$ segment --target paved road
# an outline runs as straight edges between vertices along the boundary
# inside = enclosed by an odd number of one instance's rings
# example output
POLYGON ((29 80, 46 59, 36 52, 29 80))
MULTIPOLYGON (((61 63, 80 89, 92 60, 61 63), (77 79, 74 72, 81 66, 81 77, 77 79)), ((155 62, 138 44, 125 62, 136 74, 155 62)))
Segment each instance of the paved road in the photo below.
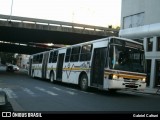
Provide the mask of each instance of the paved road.
POLYGON ((92 89, 91 88, 89 92, 84 92, 80 90, 79 89, 78 87, 74 87, 73 85, 64 84, 60 83, 53 84, 46 80, 34 79, 28 76, 26 72, 21 70, 22 71, 11 73, 13 72, 6 72, 4 68, 0 67, 0 89, 2 89, 7 93, 8 97, 12 104, 15 111, 108 111, 106 112, 119 111, 125 112, 132 111, 160 111, 160 106, 159 102, 160 100, 160 96, 158 95, 143 94, 139 93, 127 92, 119 92, 115 94, 111 94, 107 92, 98 90, 92 89))

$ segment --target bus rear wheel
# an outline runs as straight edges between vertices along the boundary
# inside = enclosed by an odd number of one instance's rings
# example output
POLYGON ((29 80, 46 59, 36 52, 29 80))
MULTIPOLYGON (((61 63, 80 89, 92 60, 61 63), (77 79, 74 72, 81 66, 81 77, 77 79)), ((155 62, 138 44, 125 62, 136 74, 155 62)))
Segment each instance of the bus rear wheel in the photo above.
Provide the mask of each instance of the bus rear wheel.
POLYGON ((108 92, 111 93, 116 93, 117 91, 117 89, 108 89, 108 92))
POLYGON ((83 91, 87 91, 88 87, 88 78, 86 74, 83 74, 80 79, 80 87, 83 91))

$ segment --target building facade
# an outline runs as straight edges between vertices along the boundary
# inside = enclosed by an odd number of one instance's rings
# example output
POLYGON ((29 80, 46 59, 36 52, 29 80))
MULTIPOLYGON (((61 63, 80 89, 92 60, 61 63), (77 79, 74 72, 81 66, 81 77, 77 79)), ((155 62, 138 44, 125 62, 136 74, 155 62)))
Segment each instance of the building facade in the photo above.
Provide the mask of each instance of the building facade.
POLYGON ((159 4, 160 6, 160 0, 122 0, 121 20, 121 29, 119 33, 119 36, 136 40, 143 42, 145 51, 146 59, 147 67, 146 65, 147 79, 147 85, 151 88, 153 88, 160 84, 160 14, 160 9, 159 4))
POLYGON ((28 69, 28 64, 29 66, 28 62, 29 64, 29 59, 30 55, 20 54, 18 55, 17 56, 17 65, 22 68, 27 69, 28 69))

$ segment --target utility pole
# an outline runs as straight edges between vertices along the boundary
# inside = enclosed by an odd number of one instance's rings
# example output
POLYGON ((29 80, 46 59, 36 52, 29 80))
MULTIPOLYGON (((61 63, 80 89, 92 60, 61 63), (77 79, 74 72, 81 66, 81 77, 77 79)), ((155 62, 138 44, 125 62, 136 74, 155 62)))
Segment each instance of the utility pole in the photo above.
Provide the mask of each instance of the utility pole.
POLYGON ((11 20, 12 12, 13 4, 13 0, 12 0, 11 4, 11 8, 10 17, 10 22, 11 20))

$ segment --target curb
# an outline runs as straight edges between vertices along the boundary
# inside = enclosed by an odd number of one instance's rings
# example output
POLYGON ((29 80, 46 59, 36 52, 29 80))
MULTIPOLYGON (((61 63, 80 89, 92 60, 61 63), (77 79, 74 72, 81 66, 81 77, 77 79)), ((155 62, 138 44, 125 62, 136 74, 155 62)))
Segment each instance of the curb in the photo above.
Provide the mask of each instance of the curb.
POLYGON ((149 92, 141 91, 127 90, 122 90, 119 92, 124 92, 129 93, 130 92, 135 93, 148 94, 156 95, 160 95, 160 91, 156 92, 158 91, 153 92, 149 92))

